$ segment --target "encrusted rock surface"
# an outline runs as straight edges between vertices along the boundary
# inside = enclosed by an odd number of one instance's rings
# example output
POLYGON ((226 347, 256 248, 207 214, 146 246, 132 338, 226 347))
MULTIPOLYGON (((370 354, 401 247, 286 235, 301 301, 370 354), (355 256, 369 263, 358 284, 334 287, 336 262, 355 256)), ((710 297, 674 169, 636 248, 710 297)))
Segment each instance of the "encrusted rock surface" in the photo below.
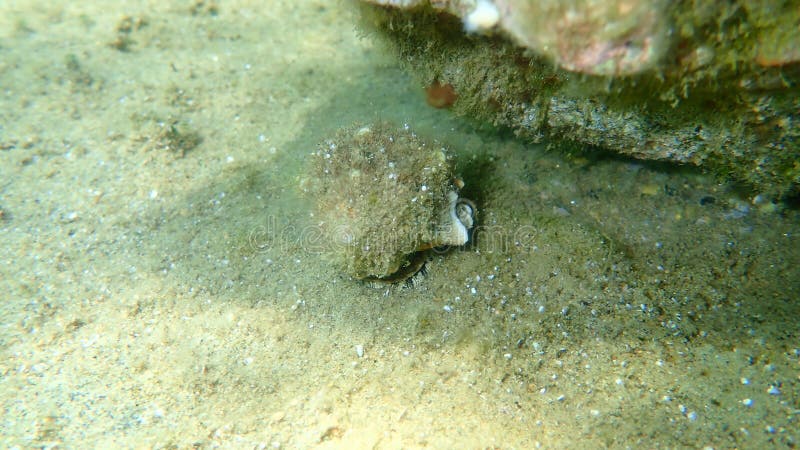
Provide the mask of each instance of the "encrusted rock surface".
POLYGON ((742 181, 756 192, 776 197, 797 194, 800 183, 800 9, 796 3, 769 2, 677 3, 654 0, 576 0, 567 2, 546 0, 494 0, 406 1, 374 0, 363 4, 363 28, 386 36, 399 57, 424 86, 450 85, 459 99, 450 107, 455 113, 513 129, 521 138, 536 142, 546 139, 600 147, 633 157, 699 165, 721 175, 742 181))

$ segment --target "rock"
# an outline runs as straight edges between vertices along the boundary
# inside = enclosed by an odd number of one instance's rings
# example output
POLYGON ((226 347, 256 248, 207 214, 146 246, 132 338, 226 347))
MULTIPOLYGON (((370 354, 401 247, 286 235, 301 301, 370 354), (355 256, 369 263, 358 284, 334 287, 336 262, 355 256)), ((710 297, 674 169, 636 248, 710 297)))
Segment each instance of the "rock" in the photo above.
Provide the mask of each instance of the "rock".
POLYGON ((448 108, 455 113, 511 129, 522 139, 533 142, 548 141, 602 148, 637 158, 695 164, 745 183, 759 193, 774 197, 800 194, 800 32, 800 10, 790 3, 758 2, 669 2, 662 0, 528 0, 374 1, 362 3, 363 26, 385 36, 401 60, 423 86, 448 86, 450 98, 456 99, 448 108), (470 18, 481 8, 480 20, 470 18))

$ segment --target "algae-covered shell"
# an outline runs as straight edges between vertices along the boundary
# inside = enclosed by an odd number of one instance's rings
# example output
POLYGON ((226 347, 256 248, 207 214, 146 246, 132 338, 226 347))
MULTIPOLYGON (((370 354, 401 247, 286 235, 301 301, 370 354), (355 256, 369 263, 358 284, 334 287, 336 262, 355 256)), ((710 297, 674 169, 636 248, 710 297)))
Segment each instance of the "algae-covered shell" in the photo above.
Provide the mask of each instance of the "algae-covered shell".
POLYGON ((410 265, 419 251, 433 247, 466 244, 475 206, 464 207, 458 196, 458 189, 455 185, 451 157, 442 145, 420 139, 407 125, 400 127, 384 122, 367 125, 356 125, 340 130, 334 138, 324 141, 313 154, 308 190, 314 197, 317 208, 316 217, 325 239, 327 256, 343 271, 356 278, 389 279, 410 265))

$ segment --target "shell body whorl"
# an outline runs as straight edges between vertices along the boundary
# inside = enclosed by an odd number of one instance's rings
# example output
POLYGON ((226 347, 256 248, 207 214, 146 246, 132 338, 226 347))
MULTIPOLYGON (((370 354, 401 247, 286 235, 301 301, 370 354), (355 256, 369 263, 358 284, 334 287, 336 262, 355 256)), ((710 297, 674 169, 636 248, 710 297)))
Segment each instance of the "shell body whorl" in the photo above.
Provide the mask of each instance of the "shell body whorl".
POLYGON ((463 245, 468 241, 472 220, 472 206, 468 208, 467 217, 454 182, 452 159, 443 146, 419 138, 407 125, 400 127, 384 122, 368 125, 356 125, 340 130, 334 138, 324 141, 312 156, 312 169, 308 189, 316 201, 318 221, 327 244, 326 253, 339 269, 356 278, 389 278, 410 264, 416 253, 427 248, 450 245, 463 245))

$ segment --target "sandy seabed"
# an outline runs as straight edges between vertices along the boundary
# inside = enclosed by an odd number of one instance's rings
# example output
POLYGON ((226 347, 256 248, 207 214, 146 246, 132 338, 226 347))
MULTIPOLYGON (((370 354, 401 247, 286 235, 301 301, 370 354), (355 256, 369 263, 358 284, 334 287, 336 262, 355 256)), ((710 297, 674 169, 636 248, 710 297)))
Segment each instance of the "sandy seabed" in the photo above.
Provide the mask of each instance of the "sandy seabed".
POLYGON ((800 214, 688 169, 582 154, 547 151, 428 108, 421 91, 378 42, 357 35, 352 4, 326 1, 186 1, 62 2, 10 0, 0 5, 0 448, 794 448, 800 439, 800 214), (343 126, 382 119, 404 123, 453 149, 469 193, 481 211, 473 244, 434 257, 415 286, 377 289, 341 275, 321 257, 314 233, 313 201, 298 188, 315 145, 343 126))

